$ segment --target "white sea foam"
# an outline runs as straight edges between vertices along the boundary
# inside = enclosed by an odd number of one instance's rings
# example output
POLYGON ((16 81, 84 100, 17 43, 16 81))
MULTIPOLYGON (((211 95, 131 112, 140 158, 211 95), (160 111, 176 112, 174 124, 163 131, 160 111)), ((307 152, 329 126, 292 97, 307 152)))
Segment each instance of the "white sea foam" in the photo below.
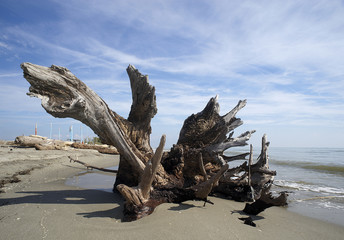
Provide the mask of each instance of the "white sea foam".
POLYGON ((301 191, 308 191, 321 193, 338 194, 344 194, 344 190, 343 188, 339 188, 324 186, 320 186, 308 184, 300 182, 292 182, 284 180, 275 180, 274 184, 279 187, 295 189, 301 191))
POLYGON ((344 210, 344 206, 343 205, 339 205, 335 203, 328 201, 324 202, 319 202, 318 205, 323 208, 332 209, 340 210, 344 210))

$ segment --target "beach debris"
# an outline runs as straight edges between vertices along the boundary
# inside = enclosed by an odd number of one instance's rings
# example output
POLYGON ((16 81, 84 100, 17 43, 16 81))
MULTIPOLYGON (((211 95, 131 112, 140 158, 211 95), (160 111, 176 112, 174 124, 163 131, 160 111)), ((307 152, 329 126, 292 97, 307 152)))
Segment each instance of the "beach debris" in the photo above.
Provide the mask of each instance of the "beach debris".
POLYGON ((69 156, 67 157, 71 160, 69 161, 72 162, 78 163, 86 167, 88 171, 89 170, 96 169, 100 171, 106 172, 117 173, 118 171, 119 170, 115 170, 103 168, 91 165, 88 164, 79 160, 78 161, 77 155, 75 160, 73 157, 69 156))
POLYGON ((47 138, 45 137, 40 136, 36 135, 32 135, 28 136, 20 136, 16 137, 15 141, 13 142, 16 144, 18 144, 22 146, 33 147, 37 144, 39 144, 47 140, 47 138))
POLYGON ((11 183, 17 183, 21 181, 19 177, 20 175, 24 175, 31 174, 29 173, 35 169, 41 168, 39 167, 34 167, 27 169, 19 171, 18 171, 11 176, 9 177, 5 177, 0 179, 0 193, 3 192, 2 187, 3 189, 5 185, 11 183))
POLYGON ((32 135, 28 136, 20 136, 16 137, 15 142, 17 145, 25 147, 33 147, 37 150, 60 150, 66 148, 66 146, 71 145, 67 143, 69 142, 59 141, 61 140, 48 139, 48 138, 36 135, 32 135))
POLYGON ((252 149, 247 153, 230 156, 225 151, 231 147, 245 146, 255 130, 247 131, 234 138, 234 129, 242 125, 243 121, 235 116, 246 104, 246 100, 240 100, 234 108, 222 117, 219 113, 218 96, 212 97, 201 112, 189 116, 184 122, 177 143, 167 152, 163 151, 166 135, 162 136, 158 147, 154 153, 150 144, 151 120, 157 112, 155 88, 149 84, 148 76, 141 74, 134 66, 129 65, 127 69, 132 93, 132 103, 129 117, 125 119, 109 108, 107 103, 66 68, 57 66, 45 67, 29 63, 22 63, 21 67, 30 86, 28 95, 42 99, 42 107, 52 116, 62 118, 70 117, 82 122, 91 128, 99 137, 101 142, 116 147, 120 155, 120 162, 113 191, 119 191, 125 199, 124 213, 127 220, 135 220, 152 213, 157 205, 167 202, 178 203, 189 200, 198 200, 210 203, 208 198, 209 194, 221 193, 230 198, 241 201, 254 201, 260 198, 263 191, 267 191, 273 182, 276 172, 269 169, 267 152, 269 143, 265 134, 262 139, 262 150, 255 164, 252 160, 252 149), (234 161, 244 161, 238 166, 230 169, 228 163, 234 161), (250 155, 249 161, 245 158, 250 155))
POLYGON ((106 154, 111 154, 118 155, 119 153, 117 149, 113 146, 105 144, 100 145, 96 144, 85 144, 74 142, 57 140, 55 139, 48 139, 48 138, 36 135, 32 135, 28 136, 20 136, 16 137, 15 142, 15 144, 25 147, 33 147, 37 150, 62 150, 67 148, 68 147, 72 147, 78 149, 92 149, 96 150, 101 153, 106 154))
POLYGON ((77 143, 73 143, 72 142, 71 147, 78 149, 92 149, 96 150, 100 153, 107 154, 111 154, 118 155, 119 153, 117 149, 113 146, 105 144, 100 145, 98 144, 87 144, 77 143))

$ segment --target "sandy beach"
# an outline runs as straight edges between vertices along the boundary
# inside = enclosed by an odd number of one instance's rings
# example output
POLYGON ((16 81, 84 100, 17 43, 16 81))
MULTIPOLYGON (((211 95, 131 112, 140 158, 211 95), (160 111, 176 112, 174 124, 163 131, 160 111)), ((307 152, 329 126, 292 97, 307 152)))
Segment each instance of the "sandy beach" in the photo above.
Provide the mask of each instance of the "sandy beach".
MULTIPOLYGON (((138 221, 126 223, 121 222, 123 206, 123 199, 117 194, 111 192, 112 182, 107 182, 105 187, 102 183, 93 182, 95 187, 90 188, 81 186, 77 184, 66 184, 89 176, 91 182, 96 180, 86 171, 85 167, 75 163, 70 163, 67 156, 77 157, 84 162, 102 167, 110 167, 118 164, 118 156, 101 154, 94 150, 61 150, 39 151, 29 148, 15 148, 3 145, 0 149, 0 180, 14 178, 14 181, 5 184, 0 195, 0 225, 1 239, 289 239, 342 239, 344 235, 344 227, 310 218, 291 212, 284 208, 273 207, 254 217, 257 227, 252 227, 244 224, 238 218, 247 216, 240 211, 245 207, 243 203, 217 198, 210 198, 214 205, 207 205, 203 208, 203 202, 189 201, 182 204, 164 204, 159 206, 153 214, 138 221)), ((109 176, 109 174, 93 170, 88 172, 109 176)))

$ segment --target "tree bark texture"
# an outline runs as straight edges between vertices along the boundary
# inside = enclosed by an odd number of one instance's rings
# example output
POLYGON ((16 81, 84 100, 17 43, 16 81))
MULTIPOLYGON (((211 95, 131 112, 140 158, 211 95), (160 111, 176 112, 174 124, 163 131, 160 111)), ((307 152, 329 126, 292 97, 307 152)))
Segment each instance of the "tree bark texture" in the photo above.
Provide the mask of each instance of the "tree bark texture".
POLYGON ((211 98, 203 110, 197 114, 193 114, 186 119, 181 130, 177 143, 167 152, 163 152, 166 136, 162 136, 159 146, 154 153, 150 144, 151 120, 157 112, 155 90, 149 83, 148 76, 141 74, 132 64, 127 67, 132 93, 132 102, 131 109, 127 120, 110 109, 103 99, 65 68, 53 65, 49 68, 24 62, 21 66, 24 72, 24 76, 31 85, 28 95, 40 98, 44 109, 53 116, 62 118, 69 117, 79 120, 91 128, 100 138, 102 142, 115 146, 120 155, 120 162, 114 189, 119 191, 125 199, 125 214, 128 220, 134 220, 151 213, 157 205, 166 202, 181 202, 193 199, 209 202, 206 197, 212 193, 221 193, 233 199, 243 201, 259 199, 261 195, 272 183, 276 172, 268 169, 268 143, 265 134, 262 139, 262 150, 257 162, 251 165, 247 163, 246 157, 253 154, 248 153, 232 156, 227 156, 225 151, 230 148, 245 145, 255 131, 251 130, 234 137, 234 129, 243 124, 242 120, 236 117, 237 112, 246 105, 246 100, 239 101, 233 109, 223 116, 219 115, 218 97, 211 98), (229 169, 228 162, 241 160, 245 162, 234 168, 229 169))

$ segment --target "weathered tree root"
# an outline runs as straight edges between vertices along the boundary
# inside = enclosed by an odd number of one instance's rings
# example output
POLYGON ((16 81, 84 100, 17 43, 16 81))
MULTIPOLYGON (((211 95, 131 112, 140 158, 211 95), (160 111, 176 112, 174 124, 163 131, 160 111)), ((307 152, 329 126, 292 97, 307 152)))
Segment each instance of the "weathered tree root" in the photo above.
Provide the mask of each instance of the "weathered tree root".
POLYGON ((166 138, 164 134, 161 139, 160 144, 151 160, 147 163, 139 185, 136 187, 129 187, 123 184, 118 185, 117 189, 124 197, 126 201, 125 204, 125 221, 136 220, 152 213, 157 205, 164 203, 180 203, 189 200, 200 200, 205 202, 212 203, 207 198, 212 189, 224 172, 228 170, 228 164, 224 165, 219 172, 203 183, 187 188, 181 188, 177 187, 169 188, 162 188, 152 189, 152 183, 160 163, 166 138))
MULTIPOLYGON (((127 119, 122 117, 110 109, 103 99, 90 89, 67 69, 53 65, 49 68, 23 62, 22 67, 26 80, 31 84, 28 95, 42 99, 42 106, 51 116, 63 118, 69 117, 79 120, 88 126, 98 135, 102 142, 116 147, 120 155, 120 161, 114 188, 122 194, 125 199, 124 213, 130 219, 134 220, 151 213, 156 206, 164 202, 171 202, 176 203, 194 199, 211 203, 207 198, 210 192, 224 194, 230 198, 242 201, 249 201, 261 199, 268 190, 266 186, 272 183, 276 172, 269 169, 267 149, 269 145, 264 134, 262 141, 262 148, 260 156, 256 163, 252 164, 252 150, 251 148, 249 164, 246 159, 247 153, 234 156, 226 156, 225 151, 232 147, 245 146, 255 130, 247 131, 234 138, 234 129, 243 124, 242 120, 236 117, 237 112, 246 105, 246 100, 240 100, 234 108, 223 116, 219 116, 218 96, 211 98, 203 110, 197 114, 193 114, 186 119, 180 132, 178 142, 167 152, 163 153, 163 147, 166 139, 164 135, 155 154, 150 146, 151 120, 157 112, 155 90, 149 83, 147 75, 143 75, 132 65, 128 66, 127 71, 130 81, 132 96, 131 110, 127 119), (241 159, 245 162, 236 168, 228 169, 227 162, 241 159)), ((280 200, 286 202, 286 198, 282 196, 280 200)))

